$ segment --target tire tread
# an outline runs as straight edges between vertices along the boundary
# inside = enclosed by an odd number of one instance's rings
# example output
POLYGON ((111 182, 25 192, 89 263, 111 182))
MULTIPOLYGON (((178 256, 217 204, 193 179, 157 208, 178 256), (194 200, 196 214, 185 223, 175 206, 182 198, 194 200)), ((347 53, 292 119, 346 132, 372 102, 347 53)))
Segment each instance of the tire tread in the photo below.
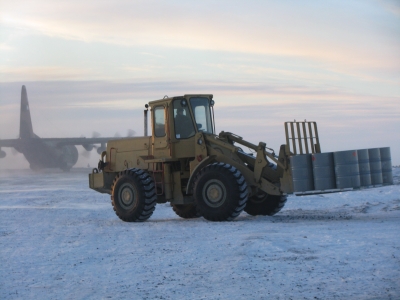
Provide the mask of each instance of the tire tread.
POLYGON ((248 190, 246 181, 244 177, 238 169, 231 165, 225 163, 219 162, 207 166, 202 169, 196 176, 194 180, 194 184, 193 193, 195 195, 198 188, 198 183, 199 179, 206 175, 203 174, 215 172, 222 173, 229 177, 231 177, 236 183, 232 191, 234 192, 234 201, 230 210, 217 214, 210 213, 201 208, 198 204, 202 200, 195 197, 195 201, 197 205, 197 209, 198 213, 208 220, 213 221, 231 221, 237 217, 245 208, 248 197, 248 190))
POLYGON ((134 169, 130 169, 122 171, 114 178, 111 188, 111 200, 113 209, 118 217, 122 220, 128 222, 133 222, 144 221, 150 218, 155 209, 157 196, 154 182, 152 178, 148 173, 141 169, 132 168, 134 169), (117 184, 120 179, 127 176, 128 176, 134 181, 139 183, 138 189, 139 197, 143 195, 142 203, 139 203, 139 208, 137 212, 133 213, 129 216, 123 216, 119 211, 116 205, 117 199, 114 199, 114 190, 117 184))

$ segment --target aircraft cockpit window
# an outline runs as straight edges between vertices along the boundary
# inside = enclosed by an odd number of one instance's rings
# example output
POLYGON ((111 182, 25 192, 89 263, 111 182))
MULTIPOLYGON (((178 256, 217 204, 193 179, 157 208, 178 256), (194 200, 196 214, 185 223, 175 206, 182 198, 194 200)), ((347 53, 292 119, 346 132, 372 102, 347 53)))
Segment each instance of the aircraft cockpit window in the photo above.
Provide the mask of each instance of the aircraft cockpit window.
POLYGON ((154 133, 156 137, 162 137, 166 135, 165 128, 165 110, 164 106, 158 106, 154 108, 154 133))

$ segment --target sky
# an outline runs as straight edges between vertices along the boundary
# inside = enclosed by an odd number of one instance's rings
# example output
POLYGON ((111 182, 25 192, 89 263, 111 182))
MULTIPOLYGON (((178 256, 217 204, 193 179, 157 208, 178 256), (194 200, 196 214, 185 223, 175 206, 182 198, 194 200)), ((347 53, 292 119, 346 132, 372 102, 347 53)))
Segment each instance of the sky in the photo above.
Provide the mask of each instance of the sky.
MULTIPOLYGON (((393 165, 400 165, 400 2, 387 0, 355 1, 130 1, 0 1, 0 139, 17 138, 19 130, 19 107, 21 86, 26 85, 31 110, 34 132, 41 137, 62 137, 91 136, 98 131, 103 137, 126 134, 129 129, 134 130, 138 136, 143 134, 143 107, 148 101, 191 93, 212 93, 215 100, 216 130, 233 132, 254 143, 262 141, 278 151, 280 145, 285 143, 284 121, 303 120, 317 121, 322 152, 383 147, 391 147, 393 165)), ((10 149, 1 149, 7 152, 7 157, 0 160, 0 167, 29 166, 21 155, 15 156, 10 149)), ((76 166, 95 165, 99 155, 95 152, 88 157, 81 156, 76 166)))

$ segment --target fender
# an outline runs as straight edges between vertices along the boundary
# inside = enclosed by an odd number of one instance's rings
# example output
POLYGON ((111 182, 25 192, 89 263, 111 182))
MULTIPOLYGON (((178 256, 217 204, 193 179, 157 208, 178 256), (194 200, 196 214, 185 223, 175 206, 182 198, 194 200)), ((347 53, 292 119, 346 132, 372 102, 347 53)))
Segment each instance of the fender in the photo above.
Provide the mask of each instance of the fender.
POLYGON ((215 155, 211 155, 204 158, 194 169, 188 181, 186 188, 186 194, 189 194, 190 189, 189 188, 191 185, 193 181, 193 179, 201 169, 207 165, 211 162, 215 161, 215 155))

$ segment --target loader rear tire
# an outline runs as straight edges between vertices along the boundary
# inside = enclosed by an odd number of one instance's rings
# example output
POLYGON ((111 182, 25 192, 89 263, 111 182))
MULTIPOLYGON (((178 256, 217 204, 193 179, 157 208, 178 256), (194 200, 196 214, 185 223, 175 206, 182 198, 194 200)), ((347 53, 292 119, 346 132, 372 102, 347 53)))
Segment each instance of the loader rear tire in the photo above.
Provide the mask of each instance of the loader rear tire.
POLYGON ((229 164, 221 163, 214 163, 203 168, 197 175, 194 181, 194 193, 193 193, 198 212, 206 219, 212 221, 229 221, 234 219, 242 212, 246 204, 248 197, 247 185, 245 179, 239 170, 229 164))
POLYGON ((179 217, 187 219, 192 218, 197 218, 201 216, 197 210, 197 209, 196 205, 192 204, 182 205, 184 204, 172 204, 172 207, 174 211, 179 217))
POLYGON ((111 189, 111 201, 115 212, 120 219, 127 222, 138 222, 147 220, 152 214, 155 208, 157 196, 154 182, 151 176, 142 170, 134 168, 135 169, 126 170, 119 173, 114 180, 111 189))
POLYGON ((270 195, 261 191, 257 195, 250 197, 244 209, 245 212, 249 214, 254 216, 259 215, 270 216, 274 215, 280 211, 284 206, 287 200, 287 195, 270 195))

